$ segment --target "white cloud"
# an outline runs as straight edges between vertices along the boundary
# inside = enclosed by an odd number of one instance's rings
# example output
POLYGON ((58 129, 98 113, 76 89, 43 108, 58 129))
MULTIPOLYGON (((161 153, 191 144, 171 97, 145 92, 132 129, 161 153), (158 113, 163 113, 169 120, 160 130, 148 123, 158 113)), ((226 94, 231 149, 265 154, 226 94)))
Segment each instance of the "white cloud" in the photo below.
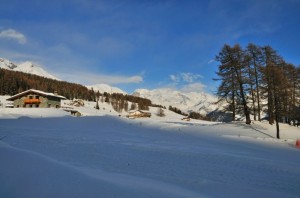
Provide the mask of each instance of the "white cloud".
POLYGON ((182 73, 178 74, 174 75, 175 74, 170 75, 170 78, 173 82, 178 83, 182 82, 187 83, 192 83, 194 82, 200 78, 201 78, 203 77, 199 74, 187 73, 182 73))
POLYGON ((169 78, 171 79, 172 83, 168 84, 167 87, 184 92, 188 93, 193 92, 204 92, 206 87, 206 85, 205 85, 200 82, 199 83, 199 79, 203 77, 202 75, 188 72, 182 72, 184 73, 174 74, 170 75, 169 78))
POLYGON ((212 64, 211 63, 215 62, 215 59, 212 59, 208 61, 208 64, 212 64))
POLYGON ((113 85, 122 84, 137 84, 142 82, 143 81, 143 77, 138 75, 130 76, 113 75, 85 73, 86 72, 78 72, 80 73, 75 73, 61 74, 59 77, 64 80, 72 82, 74 82, 87 85, 104 83, 105 84, 113 85))
POLYGON ((179 82, 180 78, 179 80, 178 76, 174 75, 170 75, 170 79, 174 82, 179 82))
POLYGON ((182 79, 186 82, 191 83, 195 81, 193 80, 196 80, 202 76, 198 74, 186 73, 182 73, 181 76, 182 74, 182 79))
POLYGON ((207 86, 201 83, 190 83, 192 84, 188 84, 182 87, 181 90, 181 91, 189 93, 190 92, 203 92, 205 87, 207 86))
POLYGON ((27 40, 25 36, 21 33, 16 31, 13 29, 6 29, 8 30, 4 30, 0 32, 0 38, 12 40, 16 40, 17 42, 21 44, 25 44, 27 40))
POLYGON ((130 84, 132 83, 137 84, 142 82, 143 80, 143 78, 142 77, 137 75, 133 76, 122 76, 104 75, 97 75, 94 81, 100 83, 106 83, 111 85, 120 84, 130 84))

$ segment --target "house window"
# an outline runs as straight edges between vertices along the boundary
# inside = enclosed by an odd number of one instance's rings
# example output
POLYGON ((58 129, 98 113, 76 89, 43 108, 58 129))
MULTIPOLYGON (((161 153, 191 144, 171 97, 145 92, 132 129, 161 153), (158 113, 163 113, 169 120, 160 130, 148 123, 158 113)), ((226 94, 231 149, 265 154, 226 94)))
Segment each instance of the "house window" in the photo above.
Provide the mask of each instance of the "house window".
POLYGON ((33 99, 33 96, 29 96, 29 99, 33 99))
POLYGON ((36 99, 39 99, 39 96, 35 96, 36 99))
POLYGON ((34 106, 31 104, 28 106, 31 108, 34 106))
POLYGON ((59 108, 59 105, 56 105, 56 108, 59 108))
POLYGON ((39 108, 39 104, 35 104, 35 107, 38 108, 39 108))
POLYGON ((19 105, 17 105, 17 108, 19 108, 19 105))

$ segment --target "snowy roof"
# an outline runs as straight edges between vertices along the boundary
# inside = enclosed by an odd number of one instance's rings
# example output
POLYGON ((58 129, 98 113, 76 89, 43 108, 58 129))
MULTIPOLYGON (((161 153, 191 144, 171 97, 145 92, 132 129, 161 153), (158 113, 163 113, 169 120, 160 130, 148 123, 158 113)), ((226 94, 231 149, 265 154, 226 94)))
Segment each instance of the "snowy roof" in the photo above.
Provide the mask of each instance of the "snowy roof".
POLYGON ((33 89, 29 89, 29 90, 22 92, 11 97, 6 100, 13 100, 18 97, 24 95, 28 93, 35 93, 45 96, 49 96, 58 98, 63 99, 67 99, 63 96, 52 93, 50 93, 38 90, 33 89))

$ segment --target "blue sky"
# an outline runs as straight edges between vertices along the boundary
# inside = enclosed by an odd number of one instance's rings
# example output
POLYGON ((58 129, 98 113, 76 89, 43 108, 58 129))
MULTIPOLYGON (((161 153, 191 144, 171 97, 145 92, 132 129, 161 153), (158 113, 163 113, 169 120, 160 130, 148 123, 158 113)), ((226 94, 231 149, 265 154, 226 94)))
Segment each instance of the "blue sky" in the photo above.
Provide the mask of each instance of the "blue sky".
POLYGON ((49 1, 37 0, 0 0, 0 57, 6 58, 12 61, 19 62, 28 60, 42 65, 46 70, 64 80, 80 83, 86 85, 101 83, 106 83, 120 88, 130 93, 137 88, 145 88, 150 89, 168 87, 189 91, 204 91, 212 92, 216 90, 217 83, 213 81, 219 63, 212 61, 225 43, 232 45, 238 43, 245 46, 250 42, 260 45, 270 45, 289 62, 300 65, 300 0, 205 0, 148 0, 110 0, 104 1, 98 0, 53 0, 49 1))

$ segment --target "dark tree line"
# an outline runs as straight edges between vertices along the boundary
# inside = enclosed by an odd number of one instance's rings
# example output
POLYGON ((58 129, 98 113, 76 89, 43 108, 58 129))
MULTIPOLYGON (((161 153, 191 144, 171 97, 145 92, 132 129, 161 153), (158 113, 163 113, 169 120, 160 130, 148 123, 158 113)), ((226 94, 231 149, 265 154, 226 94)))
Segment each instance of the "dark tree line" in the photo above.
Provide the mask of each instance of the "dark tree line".
POLYGON ((169 110, 181 115, 186 116, 187 116, 189 115, 183 112, 178 108, 170 106, 169 105, 169 110))
POLYGON ((102 100, 103 102, 103 100, 108 103, 111 103, 112 107, 118 112, 120 112, 123 110, 127 111, 129 110, 133 110, 137 109, 142 110, 149 110, 149 106, 152 106, 152 104, 151 100, 135 96, 130 95, 126 95, 119 93, 114 93, 110 94, 106 92, 104 92, 103 95, 101 93, 102 100), (131 102, 131 106, 129 108, 129 103, 127 102, 131 102))
POLYGON ((59 95, 62 95, 69 99, 77 98, 82 99, 89 100, 93 100, 94 96, 94 92, 88 89, 84 86, 74 83, 64 82, 66 81, 60 81, 39 76, 25 73, 16 71, 12 71, 0 68, 0 95, 14 95, 21 92, 25 91, 29 89, 35 89, 47 92, 53 92, 57 91, 59 95))
POLYGON ((211 119, 209 117, 201 115, 201 114, 197 112, 192 111, 190 112, 189 113, 188 118, 196 119, 200 120, 204 120, 211 121, 211 119))
POLYGON ((181 115, 186 116, 189 118, 201 120, 212 120, 209 117, 201 115, 200 113, 192 111, 191 110, 188 114, 182 111, 178 108, 170 106, 169 105, 169 110, 181 115))
POLYGON ((227 110, 232 112, 232 120, 235 120, 236 114, 241 113, 246 117, 246 124, 251 124, 250 115, 253 115, 254 120, 262 120, 261 115, 263 111, 267 114, 267 118, 270 124, 276 124, 277 132, 277 138, 280 138, 279 131, 279 122, 286 122, 294 125, 300 121, 299 107, 300 91, 300 68, 292 64, 286 63, 284 59, 273 49, 269 46, 258 46, 253 44, 249 44, 244 50, 240 45, 231 46, 225 45, 215 59, 220 63, 218 73, 217 71, 218 79, 221 82, 218 88, 217 94, 220 99, 227 102, 227 110))
POLYGON ((99 102, 105 102, 111 104, 115 111, 119 112, 133 110, 139 109, 140 110, 149 110, 149 106, 153 106, 151 100, 135 96, 130 95, 126 95, 119 93, 114 93, 110 94, 106 92, 102 93, 99 93, 99 91, 95 93, 95 98, 93 99, 96 103, 96 109, 99 109, 99 102), (129 103, 130 101, 131 105, 129 107, 129 103))

